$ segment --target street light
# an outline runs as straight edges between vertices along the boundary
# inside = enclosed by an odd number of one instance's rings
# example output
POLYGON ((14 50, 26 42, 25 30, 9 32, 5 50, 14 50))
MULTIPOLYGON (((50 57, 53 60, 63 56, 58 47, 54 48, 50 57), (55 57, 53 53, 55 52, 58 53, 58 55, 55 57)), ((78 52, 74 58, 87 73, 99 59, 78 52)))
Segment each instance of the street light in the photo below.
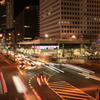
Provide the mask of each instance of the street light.
POLYGON ((48 38, 48 34, 45 34, 45 37, 48 38))
POLYGON ((18 33, 16 35, 16 43, 20 41, 20 35, 22 34, 18 33))
POLYGON ((19 33, 16 35, 20 36, 20 33, 19 33))
POLYGON ((70 38, 75 39, 76 39, 76 36, 75 35, 71 35, 73 36, 70 38))
POLYGON ((9 36, 11 36, 11 33, 8 33, 9 36))

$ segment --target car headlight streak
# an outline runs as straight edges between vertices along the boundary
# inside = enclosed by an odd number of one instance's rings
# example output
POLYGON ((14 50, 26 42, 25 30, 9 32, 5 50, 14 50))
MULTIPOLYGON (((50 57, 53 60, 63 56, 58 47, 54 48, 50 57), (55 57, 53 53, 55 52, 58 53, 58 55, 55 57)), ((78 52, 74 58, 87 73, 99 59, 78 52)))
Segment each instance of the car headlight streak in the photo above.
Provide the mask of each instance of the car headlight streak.
POLYGON ((27 92, 27 90, 20 78, 17 76, 12 76, 13 81, 18 92, 18 93, 22 93, 27 92))

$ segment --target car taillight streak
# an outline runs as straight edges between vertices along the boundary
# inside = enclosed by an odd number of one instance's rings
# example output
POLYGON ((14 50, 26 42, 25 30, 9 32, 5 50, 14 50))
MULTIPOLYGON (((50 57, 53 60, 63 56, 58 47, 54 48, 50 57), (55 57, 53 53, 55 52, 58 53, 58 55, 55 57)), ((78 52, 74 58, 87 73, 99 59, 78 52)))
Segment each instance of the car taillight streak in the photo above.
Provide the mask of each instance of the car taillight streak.
POLYGON ((2 82, 4 93, 7 93, 8 92, 5 80, 4 81, 4 77, 1 71, 0 74, 1 78, 0 76, 2 82))
POLYGON ((38 79, 37 77, 37 81, 40 86, 41 84, 39 77, 38 79))

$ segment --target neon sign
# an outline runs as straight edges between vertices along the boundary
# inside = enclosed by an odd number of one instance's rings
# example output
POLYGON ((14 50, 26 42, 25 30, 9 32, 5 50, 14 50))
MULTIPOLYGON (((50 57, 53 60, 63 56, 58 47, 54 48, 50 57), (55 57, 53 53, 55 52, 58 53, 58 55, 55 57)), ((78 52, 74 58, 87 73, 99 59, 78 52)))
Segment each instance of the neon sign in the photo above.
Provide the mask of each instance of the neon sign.
POLYGON ((57 49, 59 47, 57 46, 32 46, 32 48, 39 49, 57 49))

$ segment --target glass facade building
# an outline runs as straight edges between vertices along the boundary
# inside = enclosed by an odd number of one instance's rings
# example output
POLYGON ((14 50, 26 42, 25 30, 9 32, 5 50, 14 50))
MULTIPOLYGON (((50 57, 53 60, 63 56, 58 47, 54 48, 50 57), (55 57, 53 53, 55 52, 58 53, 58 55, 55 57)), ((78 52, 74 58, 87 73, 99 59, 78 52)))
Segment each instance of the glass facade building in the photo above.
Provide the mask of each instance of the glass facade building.
POLYGON ((0 3, 0 34, 2 34, 2 36, 5 36, 6 26, 6 6, 5 2, 1 2, 3 3, 0 3))

